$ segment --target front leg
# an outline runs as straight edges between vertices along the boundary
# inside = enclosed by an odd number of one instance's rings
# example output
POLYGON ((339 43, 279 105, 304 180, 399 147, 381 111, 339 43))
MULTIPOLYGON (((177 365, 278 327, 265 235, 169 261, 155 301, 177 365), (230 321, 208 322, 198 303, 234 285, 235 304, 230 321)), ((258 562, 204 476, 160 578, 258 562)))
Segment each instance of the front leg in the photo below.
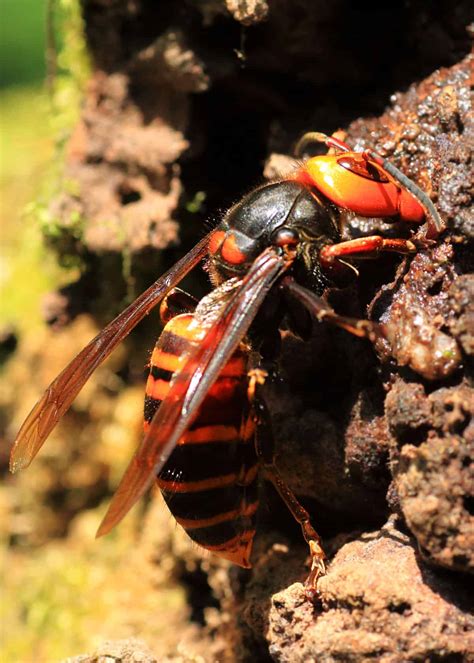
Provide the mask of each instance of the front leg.
POLYGON ((325 246, 321 249, 319 258, 321 268, 326 275, 337 282, 339 278, 344 277, 348 269, 355 269, 353 266, 345 262, 343 258, 367 259, 376 258, 382 252, 394 252, 404 254, 413 254, 420 248, 418 244, 409 239, 396 239, 385 238, 379 235, 374 235, 345 241, 335 244, 325 246))
POLYGON ((300 525, 305 539, 309 547, 311 558, 311 565, 310 572, 305 582, 305 591, 308 598, 313 601, 318 592, 317 585, 318 579, 326 573, 326 557, 321 544, 321 540, 311 523, 310 516, 306 509, 302 506, 293 492, 284 480, 275 464, 273 434, 271 421, 267 407, 259 393, 267 376, 266 370, 255 369, 249 372, 249 380, 248 395, 257 425, 255 437, 256 454, 261 468, 265 477, 273 484, 292 515, 300 525))

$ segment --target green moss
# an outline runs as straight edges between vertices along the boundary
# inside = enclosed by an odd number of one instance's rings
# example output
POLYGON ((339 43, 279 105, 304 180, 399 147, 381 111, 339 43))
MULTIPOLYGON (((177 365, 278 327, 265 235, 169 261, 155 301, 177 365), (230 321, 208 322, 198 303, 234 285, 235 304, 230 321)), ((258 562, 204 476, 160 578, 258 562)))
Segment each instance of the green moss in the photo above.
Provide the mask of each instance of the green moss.
POLYGON ((60 275, 52 256, 46 254, 37 220, 27 203, 34 197, 40 195, 41 180, 54 154, 54 138, 48 119, 49 105, 43 89, 35 87, 9 89, 0 95, 0 108, 1 126, 0 195, 3 255, 0 270, 0 323, 13 325, 21 331, 40 323, 38 301, 41 294, 48 291, 58 282, 60 275))
MULTIPOLYGON (((127 632, 127 615, 129 611, 120 601, 129 602, 121 593, 135 571, 126 565, 127 549, 132 543, 115 540, 84 545, 50 544, 33 555, 18 552, 3 557, 1 565, 3 584, 0 618, 4 631, 1 660, 5 663, 17 663, 21 661, 50 662, 91 650, 101 641, 127 632)), ((184 597, 182 591, 175 588, 160 588, 160 609, 175 617, 184 609, 184 597)), ((149 639, 170 627, 162 614, 162 619, 148 630, 149 639)), ((139 608, 143 597, 129 598, 139 608)))
MULTIPOLYGON (((84 87, 90 75, 90 64, 84 39, 83 23, 78 0, 57 0, 55 4, 56 12, 52 19, 56 29, 57 39, 56 75, 50 85, 53 110, 51 121, 59 147, 63 146, 69 135, 70 129, 78 118, 81 101, 84 87)), ((63 181, 62 185, 68 186, 68 183, 63 181)), ((62 171, 62 159, 59 165, 62 171)))
POLYGON ((76 651, 83 641, 80 625, 87 613, 83 591, 90 583, 90 570, 76 555, 65 555, 57 550, 48 549, 39 553, 36 557, 24 558, 15 555, 14 563, 21 572, 21 581, 16 573, 6 575, 3 605, 9 607, 1 617, 9 636, 4 643, 4 661, 27 661, 35 651, 36 660, 55 660, 69 651, 76 651))
POLYGON ((185 205, 185 209, 190 213, 194 214, 200 212, 206 199, 206 193, 203 191, 199 191, 195 193, 193 198, 188 201, 185 205))
POLYGON ((457 352, 455 348, 449 349, 444 350, 442 354, 443 358, 448 359, 453 359, 457 357, 457 352))
MULTIPOLYGON (((89 73, 89 68, 83 36, 81 17, 78 0, 57 0, 55 15, 50 18, 57 30, 57 72, 49 93, 40 84, 3 88, 0 93, 0 206, 3 254, 0 260, 0 325, 10 325, 22 332, 41 324, 39 301, 41 295, 78 275, 60 271, 53 256, 44 248, 42 232, 51 246, 65 236, 64 221, 60 224, 48 212, 49 200, 64 188, 70 192, 78 189, 76 183, 62 178, 63 162, 63 147, 71 129, 78 117, 82 90, 89 73)), ((82 238, 83 220, 78 214, 71 219, 67 233, 73 241, 82 238)), ((14 21, 15 2, 12 6, 11 27, 16 32, 17 46, 23 44, 24 28, 23 20, 14 21)), ((61 265, 69 270, 78 268, 79 262, 71 249, 61 265)), ((35 27, 41 31, 43 27, 41 22, 35 27)))

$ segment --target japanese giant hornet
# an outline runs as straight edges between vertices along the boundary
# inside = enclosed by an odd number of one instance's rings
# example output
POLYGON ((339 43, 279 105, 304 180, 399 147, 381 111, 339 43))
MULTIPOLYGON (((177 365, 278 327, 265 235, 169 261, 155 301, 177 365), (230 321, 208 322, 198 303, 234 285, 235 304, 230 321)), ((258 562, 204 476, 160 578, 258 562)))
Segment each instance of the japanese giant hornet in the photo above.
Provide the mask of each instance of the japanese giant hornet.
POLYGON ((322 297, 325 288, 343 286, 355 269, 349 260, 373 257, 386 250, 409 254, 438 236, 445 227, 428 196, 389 162, 371 150, 355 152, 339 139, 314 132, 304 135, 297 148, 300 152, 308 142, 323 142, 333 153, 309 158, 284 179, 264 184, 246 195, 226 213, 221 223, 129 306, 88 344, 51 384, 22 425, 11 454, 11 471, 27 467, 96 367, 159 301, 165 326, 151 357, 145 404, 145 435, 111 502, 97 535, 104 535, 119 522, 155 480, 175 518, 194 542, 243 567, 249 567, 256 522, 258 468, 271 480, 300 525, 311 550, 312 566, 307 582, 309 590, 316 587, 317 578, 325 572, 325 556, 309 516, 279 474, 273 459, 270 423, 260 391, 266 375, 263 365, 249 370, 249 356, 261 353, 267 334, 277 333, 289 299, 298 301, 313 316, 372 340, 383 333, 383 325, 338 315, 322 297), (377 235, 342 241, 341 224, 347 210, 361 216, 426 225, 419 238, 390 239, 377 235), (199 302, 175 287, 206 255, 214 289, 199 302))

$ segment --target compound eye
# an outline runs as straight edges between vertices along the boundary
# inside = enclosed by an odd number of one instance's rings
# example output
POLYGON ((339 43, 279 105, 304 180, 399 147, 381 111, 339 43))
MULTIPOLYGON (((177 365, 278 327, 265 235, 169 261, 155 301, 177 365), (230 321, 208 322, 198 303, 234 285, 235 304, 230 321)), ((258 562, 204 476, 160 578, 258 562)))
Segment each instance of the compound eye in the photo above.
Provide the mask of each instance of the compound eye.
POLYGON ((299 242, 299 236, 296 230, 286 227, 282 227, 276 230, 275 230, 272 236, 272 243, 276 246, 280 247, 291 246, 296 246, 299 242))

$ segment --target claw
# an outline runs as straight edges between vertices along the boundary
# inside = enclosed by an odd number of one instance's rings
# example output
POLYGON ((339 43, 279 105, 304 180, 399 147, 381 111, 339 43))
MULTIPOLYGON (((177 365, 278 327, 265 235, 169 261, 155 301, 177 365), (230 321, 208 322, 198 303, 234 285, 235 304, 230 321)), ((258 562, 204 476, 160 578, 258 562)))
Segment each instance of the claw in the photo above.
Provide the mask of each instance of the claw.
POLYGON ((315 540, 310 540, 309 545, 311 557, 311 566, 309 574, 304 584, 306 597, 307 596, 308 600, 313 601, 319 597, 318 582, 320 577, 324 576, 326 573, 325 554, 319 542, 315 540))
POLYGON ((418 237, 412 237, 411 240, 415 245, 418 250, 422 249, 426 249, 431 247, 437 244, 437 240, 430 239, 426 236, 421 235, 418 237))

